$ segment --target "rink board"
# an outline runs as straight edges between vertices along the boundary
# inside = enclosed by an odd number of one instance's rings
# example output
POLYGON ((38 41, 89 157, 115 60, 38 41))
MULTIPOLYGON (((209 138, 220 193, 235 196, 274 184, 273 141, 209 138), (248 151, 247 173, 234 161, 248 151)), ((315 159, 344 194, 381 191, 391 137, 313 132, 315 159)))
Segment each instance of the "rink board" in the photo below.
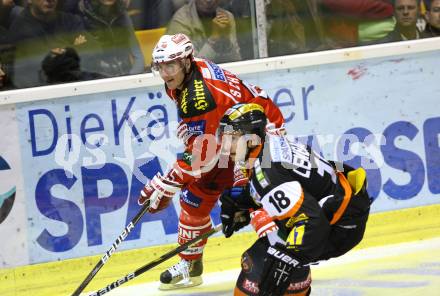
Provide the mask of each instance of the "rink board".
MULTIPOLYGON (((98 255, 79 259, 73 259, 56 262, 39 264, 0 271, 0 296, 14 296, 29 295, 31 290, 33 296, 60 295, 67 295, 74 290, 90 271, 99 259, 98 255)), ((440 236, 440 204, 409 209, 372 214, 368 223, 365 238, 356 249, 362 249, 405 242, 424 240, 440 236)), ((116 253, 97 275, 85 290, 90 292, 101 288, 160 256, 175 247, 175 245, 164 246, 125 251, 116 253)), ((256 237, 253 233, 234 234, 231 238, 217 237, 209 240, 204 259, 205 273, 225 271, 240 268, 240 254, 253 243, 256 237)), ((158 280, 160 272, 172 263, 176 262, 176 257, 129 282, 124 285, 133 285, 158 280)), ((319 279, 319 273, 314 277, 319 279)))
MULTIPOLYGON (((0 231, 4 237, 14 238, 0 243, 0 267, 5 268, 103 254, 139 209, 136 201, 143 184, 157 172, 164 171, 183 147, 175 135, 177 116, 175 106, 167 97, 159 80, 144 75, 121 78, 0 93, 0 126, 3 140, 0 144, 0 180, 1 212, 5 219, 0 224, 0 231)), ((327 158, 346 161, 351 164, 365 166, 368 174, 368 191, 375 199, 373 213, 440 203, 440 117, 438 105, 440 94, 440 75, 439 42, 435 39, 413 42, 284 57, 225 65, 245 79, 264 88, 280 108, 286 119, 288 133, 310 144, 327 158)), ((120 251, 175 243, 179 202, 177 196, 170 207, 157 215, 145 215, 120 247, 120 251)), ((212 74, 218 79, 224 79, 217 68, 211 68, 212 74)), ((213 223, 219 223, 217 206, 212 213, 213 223)), ((204 127, 201 123, 193 127, 196 132, 204 127)))

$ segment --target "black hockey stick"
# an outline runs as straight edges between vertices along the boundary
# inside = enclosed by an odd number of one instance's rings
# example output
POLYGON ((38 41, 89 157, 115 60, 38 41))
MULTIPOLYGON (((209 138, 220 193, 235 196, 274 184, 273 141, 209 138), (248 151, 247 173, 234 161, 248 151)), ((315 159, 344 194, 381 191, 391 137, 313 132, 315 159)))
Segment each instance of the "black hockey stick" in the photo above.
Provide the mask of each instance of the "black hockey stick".
POLYGON ((119 279, 115 281, 103 288, 88 295, 91 296, 99 296, 103 295, 108 292, 131 280, 145 272, 151 269, 169 259, 173 257, 179 253, 187 249, 187 248, 201 240, 205 239, 222 229, 222 223, 213 228, 209 231, 187 242, 168 252, 156 259, 119 279))
POLYGON ((121 234, 120 234, 112 245, 110 249, 106 251, 106 253, 102 256, 100 260, 79 286, 73 293, 72 296, 78 296, 84 289, 108 260, 119 246, 126 238, 138 222, 143 215, 148 211, 149 207, 149 202, 146 202, 140 210, 136 215, 125 228, 121 234))

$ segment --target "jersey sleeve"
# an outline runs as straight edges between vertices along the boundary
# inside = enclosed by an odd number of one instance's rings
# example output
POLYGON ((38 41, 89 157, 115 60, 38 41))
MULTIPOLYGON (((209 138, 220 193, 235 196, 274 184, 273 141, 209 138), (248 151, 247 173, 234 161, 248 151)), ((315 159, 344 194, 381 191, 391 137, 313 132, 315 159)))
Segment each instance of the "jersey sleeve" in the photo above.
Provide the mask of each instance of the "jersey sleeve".
POLYGON ((264 108, 265 112, 268 122, 274 124, 276 128, 281 128, 284 124, 284 119, 282 114, 280 110, 264 90, 257 86, 252 84, 245 81, 240 81, 244 88, 244 92, 249 93, 243 97, 244 99, 243 103, 255 103, 260 105, 264 108))

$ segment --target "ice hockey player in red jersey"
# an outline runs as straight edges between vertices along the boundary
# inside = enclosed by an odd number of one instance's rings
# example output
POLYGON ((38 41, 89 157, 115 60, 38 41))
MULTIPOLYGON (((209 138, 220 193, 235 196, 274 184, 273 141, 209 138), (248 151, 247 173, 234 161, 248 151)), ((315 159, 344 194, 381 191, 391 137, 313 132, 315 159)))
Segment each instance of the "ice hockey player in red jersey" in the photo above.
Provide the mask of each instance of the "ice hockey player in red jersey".
POLYGON ((221 202, 223 231, 226 237, 232 236, 233 232, 250 223, 257 233, 259 238, 242 256, 242 270, 237 281, 234 295, 266 296, 297 295, 310 295, 311 283, 310 264, 318 261, 341 256, 358 244, 363 238, 371 204, 366 188, 366 174, 363 168, 354 169, 341 163, 329 162, 309 147, 294 141, 284 134, 266 133, 266 116, 261 106, 251 103, 237 105, 227 110, 220 122, 218 137, 222 144, 221 153, 228 154, 234 162, 249 170, 249 182, 247 186, 234 187, 225 191, 220 198, 221 202))
MULTIPOLYGON (((262 107, 274 131, 282 130, 284 120, 278 108, 261 88, 245 82, 230 72, 207 60, 194 57, 192 43, 185 34, 163 35, 153 50, 152 69, 164 80, 167 93, 176 104, 181 121, 176 134, 184 141, 185 149, 182 158, 177 160, 169 170, 162 175, 158 174, 145 185, 138 200, 139 205, 149 202, 152 213, 162 210, 169 205, 173 196, 180 191, 180 201, 181 209, 178 228, 178 243, 182 244, 192 238, 208 231, 212 228, 209 214, 225 188, 244 181, 246 178, 240 170, 234 170, 233 163, 226 158, 226 162, 222 162, 218 153, 219 146, 215 136, 221 118, 227 109, 238 103, 255 103, 262 107)), ((202 254, 207 241, 204 240, 179 254, 182 260, 162 273, 160 277, 161 284, 160 289, 174 289, 202 284, 201 275, 203 271, 202 254)))

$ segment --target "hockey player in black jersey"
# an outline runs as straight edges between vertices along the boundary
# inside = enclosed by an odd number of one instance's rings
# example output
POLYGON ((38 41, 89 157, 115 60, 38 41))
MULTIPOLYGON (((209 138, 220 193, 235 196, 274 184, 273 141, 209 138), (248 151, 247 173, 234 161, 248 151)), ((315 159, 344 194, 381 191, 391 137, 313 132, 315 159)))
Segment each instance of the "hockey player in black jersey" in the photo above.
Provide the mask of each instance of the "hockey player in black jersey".
POLYGON ((243 167, 250 177, 247 187, 236 187, 226 191, 221 198, 223 232, 227 238, 250 222, 260 238, 242 255, 242 270, 237 281, 234 295, 310 295, 311 287, 310 264, 318 261, 341 256, 362 241, 369 213, 371 201, 366 190, 366 174, 363 168, 354 169, 341 163, 329 162, 308 146, 292 141, 282 132, 278 133, 274 131, 266 132, 266 118, 262 107, 255 104, 239 104, 227 110, 220 123, 217 135, 222 144, 221 154, 228 156, 243 167))

